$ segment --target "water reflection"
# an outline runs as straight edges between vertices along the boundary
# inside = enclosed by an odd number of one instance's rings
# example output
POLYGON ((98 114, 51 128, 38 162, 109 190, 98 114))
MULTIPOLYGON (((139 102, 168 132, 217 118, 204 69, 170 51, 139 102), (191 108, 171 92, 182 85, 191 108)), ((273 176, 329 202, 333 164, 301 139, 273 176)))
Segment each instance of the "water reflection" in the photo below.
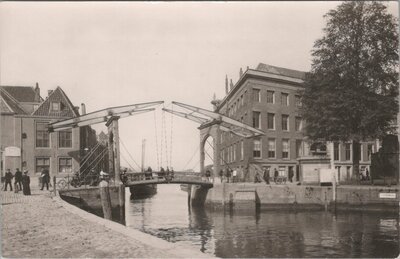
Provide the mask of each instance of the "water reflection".
POLYGON ((127 225, 170 241, 194 244, 203 252, 213 254, 219 257, 369 257, 395 257, 399 254, 398 242, 399 238, 398 231, 399 221, 396 215, 388 215, 384 213, 376 213, 346 212, 335 215, 331 213, 322 211, 303 212, 271 211, 260 213, 233 213, 232 211, 214 212, 196 208, 189 209, 187 205, 187 197, 185 193, 179 190, 179 185, 160 185, 157 195, 151 198, 133 200, 128 208, 127 219, 127 225))

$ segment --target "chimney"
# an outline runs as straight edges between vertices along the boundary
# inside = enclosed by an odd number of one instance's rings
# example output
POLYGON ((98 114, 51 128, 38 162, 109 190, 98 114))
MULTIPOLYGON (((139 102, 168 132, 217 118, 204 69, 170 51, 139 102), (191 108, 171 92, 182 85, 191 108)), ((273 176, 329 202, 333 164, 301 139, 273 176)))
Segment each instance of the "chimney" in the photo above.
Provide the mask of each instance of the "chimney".
POLYGON ((35 94, 34 101, 36 102, 40 102, 40 90, 38 82, 36 82, 36 85, 34 90, 35 94))
POLYGON ((227 95, 229 91, 228 88, 228 79, 226 74, 225 83, 225 89, 227 95))
POLYGON ((249 66, 247 66, 247 70, 249 70, 249 66))
POLYGON ((85 115, 86 113, 86 108, 84 103, 81 103, 81 115, 85 115))
POLYGON ((243 73, 242 67, 241 69, 240 67, 239 76, 240 77, 242 77, 243 73))
POLYGON ((230 79, 230 90, 232 90, 234 86, 233 83, 232 79, 230 79))

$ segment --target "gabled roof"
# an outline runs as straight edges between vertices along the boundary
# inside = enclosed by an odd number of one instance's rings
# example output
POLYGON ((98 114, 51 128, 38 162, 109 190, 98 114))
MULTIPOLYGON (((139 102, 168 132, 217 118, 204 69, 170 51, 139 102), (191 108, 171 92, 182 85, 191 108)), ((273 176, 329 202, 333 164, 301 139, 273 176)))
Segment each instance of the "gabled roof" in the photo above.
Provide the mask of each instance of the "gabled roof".
POLYGON ((280 75, 294 78, 305 79, 306 72, 290 69, 268 65, 263 63, 259 63, 259 64, 256 69, 256 70, 270 73, 280 75))
POLYGON ((35 91, 33 87, 27 86, 2 86, 2 88, 8 92, 13 98, 19 102, 41 102, 40 97, 38 98, 35 91))
POLYGON ((41 103, 41 104, 32 115, 35 116, 55 117, 64 118, 68 118, 75 117, 79 116, 79 113, 75 110, 73 105, 70 100, 61 88, 58 86, 48 97, 46 100, 41 103), (60 111, 55 111, 51 110, 51 104, 52 102, 56 102, 61 104, 60 107, 60 111))
POLYGON ((19 104, 17 100, 10 95, 3 87, 0 87, 0 97, 1 101, 0 110, 1 113, 10 113, 26 115, 27 113, 19 104))

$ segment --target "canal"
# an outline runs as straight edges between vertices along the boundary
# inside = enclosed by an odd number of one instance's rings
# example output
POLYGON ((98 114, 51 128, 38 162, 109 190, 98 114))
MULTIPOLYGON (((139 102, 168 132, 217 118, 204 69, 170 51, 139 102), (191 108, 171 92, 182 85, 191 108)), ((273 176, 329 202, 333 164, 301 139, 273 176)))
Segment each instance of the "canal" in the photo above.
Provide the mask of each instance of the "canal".
POLYGON ((260 213, 236 214, 228 211, 224 212, 207 211, 196 209, 189 209, 187 203, 187 193, 181 191, 179 185, 159 185, 157 194, 151 197, 145 198, 132 199, 127 206, 126 222, 127 226, 161 238, 171 242, 183 243, 195 245, 200 251, 220 257, 249 257, 254 258, 269 257, 396 257, 399 253, 399 220, 396 214, 364 212, 339 212, 335 214, 323 211, 307 211, 303 212, 283 211, 264 211, 260 213))

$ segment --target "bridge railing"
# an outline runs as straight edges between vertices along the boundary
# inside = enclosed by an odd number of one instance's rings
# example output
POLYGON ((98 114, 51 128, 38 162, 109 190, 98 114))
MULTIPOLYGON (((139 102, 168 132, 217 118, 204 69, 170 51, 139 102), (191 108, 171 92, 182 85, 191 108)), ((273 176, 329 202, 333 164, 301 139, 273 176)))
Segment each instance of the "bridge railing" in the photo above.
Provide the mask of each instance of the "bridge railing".
POLYGON ((126 174, 128 181, 135 182, 139 181, 152 180, 172 180, 191 181, 208 181, 198 173, 176 172, 170 173, 172 172, 166 173, 168 172, 141 172, 139 173, 128 173, 126 174))

